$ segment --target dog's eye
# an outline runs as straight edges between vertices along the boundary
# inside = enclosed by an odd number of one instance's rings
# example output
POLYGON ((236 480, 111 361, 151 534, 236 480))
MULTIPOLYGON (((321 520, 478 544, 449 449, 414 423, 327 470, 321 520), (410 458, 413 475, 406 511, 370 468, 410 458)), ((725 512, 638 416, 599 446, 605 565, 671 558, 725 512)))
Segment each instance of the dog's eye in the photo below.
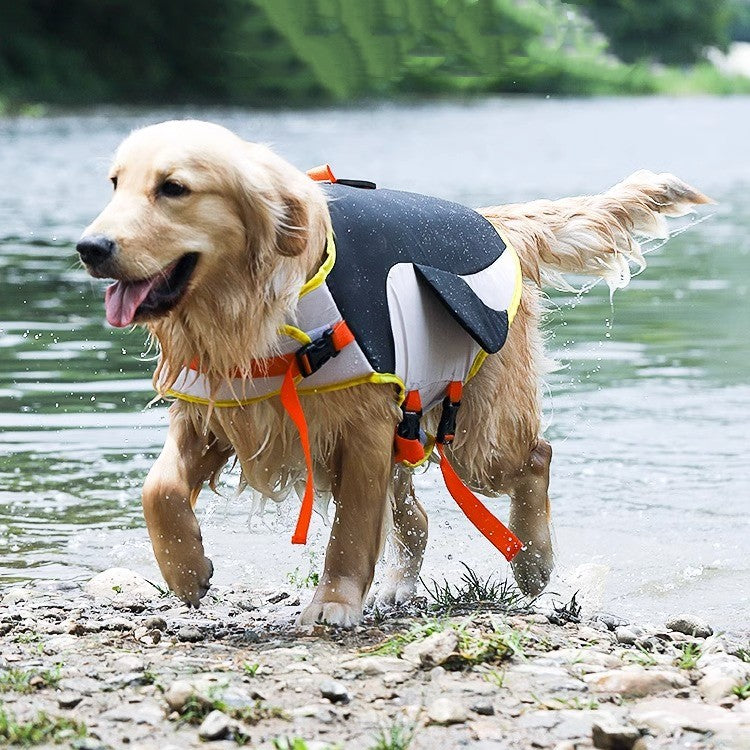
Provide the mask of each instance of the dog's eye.
POLYGON ((117 176, 114 176, 110 178, 110 180, 113 186, 113 189, 116 190, 117 188, 118 180, 117 176))
POLYGON ((188 188, 179 182, 172 180, 165 180, 160 186, 158 191, 160 195, 168 197, 179 197, 185 195, 189 192, 188 188))

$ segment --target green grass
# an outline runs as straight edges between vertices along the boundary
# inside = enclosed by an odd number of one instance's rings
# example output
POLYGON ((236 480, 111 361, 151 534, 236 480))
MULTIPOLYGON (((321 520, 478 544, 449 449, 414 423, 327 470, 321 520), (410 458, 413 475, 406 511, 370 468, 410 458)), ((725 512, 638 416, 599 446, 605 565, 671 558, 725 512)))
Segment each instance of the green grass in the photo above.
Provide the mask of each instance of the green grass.
POLYGON ((310 570, 307 575, 302 575, 300 568, 296 567, 292 572, 287 574, 287 580, 291 586, 299 589, 308 588, 314 588, 318 586, 319 582, 319 573, 313 570, 310 570))
POLYGON ((19 722, 13 714, 0 707, 0 745, 14 745, 24 747, 52 743, 56 744, 69 743, 73 740, 85 737, 87 733, 87 727, 82 723, 68 718, 51 717, 43 712, 38 712, 34 718, 25 722, 19 722))
POLYGON ((456 631, 458 638, 458 644, 455 652, 442 666, 450 670, 462 670, 478 664, 497 664, 515 655, 523 656, 524 634, 509 628, 497 628, 486 631, 480 631, 476 628, 470 628, 471 624, 470 620, 460 624, 445 618, 430 618, 413 625, 407 631, 397 634, 370 650, 372 654, 401 656, 405 647, 410 643, 423 640, 433 634, 451 629, 456 631))
POLYGON ((261 665, 258 663, 253 663, 245 662, 243 665, 243 674, 251 677, 255 677, 261 665))
POLYGON ((594 698, 583 698, 579 696, 571 697, 553 697, 549 699, 539 699, 534 697, 539 707, 549 710, 561 710, 565 709, 574 710, 599 710, 599 701, 594 698))
POLYGON ((676 661, 676 666, 682 669, 689 670, 694 669, 701 654, 701 649, 697 644, 691 643, 687 643, 682 646, 680 657, 676 661))
POLYGON ((261 701, 257 701, 252 705, 233 707, 224 702, 216 692, 210 692, 206 698, 196 695, 191 695, 185 703, 182 709, 178 720, 180 724, 200 725, 209 713, 214 710, 219 710, 234 719, 242 721, 250 725, 254 725, 265 719, 288 719, 286 713, 280 708, 266 705, 261 701))
POLYGON ((10 668, 0 671, 0 693, 7 692, 14 692, 26 694, 48 687, 56 687, 60 679, 60 666, 58 665, 52 670, 44 670, 40 672, 29 671, 17 668, 10 668))
POLYGON ((509 613, 527 612, 531 605, 515 584, 507 579, 499 580, 492 575, 483 578, 462 561, 465 570, 457 584, 452 585, 445 578, 441 583, 433 579, 430 583, 421 581, 433 603, 433 608, 441 611, 458 612, 476 609, 479 604, 484 608, 509 613))
POLYGON ((390 726, 382 728, 375 738, 375 742, 368 750, 408 750, 415 736, 415 728, 413 724, 403 723, 397 720, 393 722, 390 726))
POLYGON ((733 694, 740 698, 740 700, 745 700, 750 698, 750 682, 746 682, 746 683, 735 686, 732 690, 733 694))
MULTIPOLYGON (((292 738, 286 737, 272 739, 272 747, 276 750, 309 750, 309 745, 305 740, 297 737, 292 738)), ((321 750, 340 750, 340 746, 336 745, 327 745, 321 750)))

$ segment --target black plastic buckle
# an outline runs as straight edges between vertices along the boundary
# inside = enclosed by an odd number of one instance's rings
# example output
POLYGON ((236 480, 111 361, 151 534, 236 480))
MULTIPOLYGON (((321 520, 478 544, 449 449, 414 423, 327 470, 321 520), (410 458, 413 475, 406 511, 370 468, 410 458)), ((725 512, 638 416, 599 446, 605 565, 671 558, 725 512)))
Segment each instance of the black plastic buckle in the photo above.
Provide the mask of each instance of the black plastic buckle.
POLYGON ((442 412, 437 431, 436 442, 440 444, 447 445, 451 444, 455 438, 457 412, 462 402, 452 402, 447 395, 442 402, 442 412))
POLYGON ((335 348, 333 341, 333 330, 328 328, 321 336, 310 343, 302 346, 296 353, 296 358, 300 372, 303 377, 307 377, 315 373, 327 362, 339 354, 339 350, 335 348))
POLYGON ((396 432, 399 437, 409 440, 419 440, 421 432, 420 427, 420 422, 422 415, 422 411, 409 411, 402 409, 402 419, 397 427, 396 432))

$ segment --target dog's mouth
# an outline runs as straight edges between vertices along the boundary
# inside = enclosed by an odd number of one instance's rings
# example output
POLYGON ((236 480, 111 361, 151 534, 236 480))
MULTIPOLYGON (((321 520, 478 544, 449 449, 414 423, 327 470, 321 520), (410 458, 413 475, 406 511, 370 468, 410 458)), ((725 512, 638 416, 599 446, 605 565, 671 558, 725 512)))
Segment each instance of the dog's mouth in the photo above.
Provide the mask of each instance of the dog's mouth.
POLYGON ((117 280, 107 288, 105 295, 105 307, 107 320, 113 327, 123 327, 162 315, 173 309, 183 296, 197 264, 199 253, 188 253, 151 277, 135 281, 117 280))

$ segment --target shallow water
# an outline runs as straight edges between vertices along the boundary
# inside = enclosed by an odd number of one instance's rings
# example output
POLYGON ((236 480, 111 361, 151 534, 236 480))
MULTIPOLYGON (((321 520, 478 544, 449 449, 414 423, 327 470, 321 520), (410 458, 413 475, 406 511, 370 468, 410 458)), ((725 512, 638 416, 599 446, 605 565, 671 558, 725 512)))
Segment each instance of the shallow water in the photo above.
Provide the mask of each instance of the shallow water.
MULTIPOLYGON (((164 438, 165 407, 149 408, 151 367, 140 332, 109 329, 103 318, 103 283, 92 281, 76 265, 74 241, 110 196, 105 170, 114 147, 133 127, 175 116, 196 116, 224 123, 249 139, 269 142, 301 168, 329 161, 339 175, 376 179, 379 184, 425 192, 477 205, 598 191, 640 167, 673 171, 719 201, 710 218, 675 237, 649 258, 649 268, 611 302, 603 284, 580 298, 554 293, 547 327, 550 350, 564 367, 548 377, 547 434, 555 449, 551 492, 558 553, 558 574, 550 588, 560 600, 583 588, 590 606, 656 622, 675 610, 699 611, 720 628, 747 629, 750 606, 750 493, 748 489, 749 339, 750 210, 746 198, 750 177, 746 138, 750 99, 679 99, 556 100, 498 99, 413 106, 390 105, 306 112, 200 110, 158 111, 104 111, 29 120, 0 120, 0 581, 36 578, 79 579, 112 565, 127 565, 159 581, 140 514, 139 487, 164 438)), ((221 499, 206 492, 200 501, 206 547, 216 566, 216 582, 281 583, 296 569, 302 577, 321 560, 326 532, 317 518, 310 548, 301 551, 287 543, 295 511, 288 503, 248 525, 249 498, 234 498, 230 476, 221 499)), ((433 524, 424 576, 456 578, 461 559, 484 572, 506 573, 504 562, 469 527, 432 471, 417 480, 433 524)), ((504 516, 508 504, 494 502, 504 516)))

